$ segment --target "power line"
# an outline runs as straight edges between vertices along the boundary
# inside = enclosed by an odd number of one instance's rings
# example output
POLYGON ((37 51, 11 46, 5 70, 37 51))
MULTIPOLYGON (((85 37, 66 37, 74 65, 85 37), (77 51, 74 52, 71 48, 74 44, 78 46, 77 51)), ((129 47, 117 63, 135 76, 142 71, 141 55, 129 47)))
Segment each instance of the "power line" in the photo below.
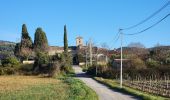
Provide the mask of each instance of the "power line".
POLYGON ((156 15, 164 9, 170 4, 170 1, 167 2, 167 3, 155 12, 148 17, 137 24, 134 25, 127 28, 121 29, 124 30, 128 30, 136 27, 142 24, 150 19, 156 15))
POLYGON ((124 32, 124 35, 134 35, 142 33, 152 28, 163 21, 164 20, 168 17, 170 16, 170 13, 168 14, 160 20, 154 24, 147 28, 141 31, 135 33, 129 34, 125 34, 124 32))
POLYGON ((120 31, 118 31, 118 32, 115 36, 113 40, 113 41, 110 42, 112 43, 111 46, 112 44, 111 49, 113 47, 113 43, 114 44, 119 40, 120 36, 120 31))

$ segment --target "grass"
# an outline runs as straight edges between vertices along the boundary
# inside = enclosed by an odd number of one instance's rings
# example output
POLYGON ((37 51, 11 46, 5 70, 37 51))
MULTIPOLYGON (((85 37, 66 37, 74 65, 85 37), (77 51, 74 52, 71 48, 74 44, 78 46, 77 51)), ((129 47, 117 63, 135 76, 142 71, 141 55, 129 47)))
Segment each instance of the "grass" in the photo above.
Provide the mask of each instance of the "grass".
POLYGON ((94 91, 92 90, 79 80, 75 79, 72 77, 66 77, 68 76, 61 78, 46 78, 38 76, 0 76, 0 100, 98 100, 98 98, 94 91))
POLYGON ((0 100, 49 100, 47 99, 54 100, 65 100, 68 98, 68 94, 67 90, 69 86, 67 84, 63 84, 63 82, 62 81, 50 78, 44 78, 36 76, 0 76, 0 81, 1 79, 0 86, 0 100))
POLYGON ((161 97, 162 96, 157 96, 144 92, 134 89, 124 86, 123 87, 122 89, 121 89, 119 84, 115 81, 110 79, 105 79, 97 77, 94 77, 95 80, 101 83, 106 85, 111 88, 115 90, 121 91, 121 92, 136 96, 137 97, 141 98, 143 100, 169 100, 169 98, 161 97))
POLYGON ((72 78, 68 78, 64 80, 65 82, 65 83, 69 84, 70 87, 69 88, 70 92, 69 90, 69 100, 98 100, 98 97, 96 93, 90 88, 86 86, 83 82, 78 79, 72 78))

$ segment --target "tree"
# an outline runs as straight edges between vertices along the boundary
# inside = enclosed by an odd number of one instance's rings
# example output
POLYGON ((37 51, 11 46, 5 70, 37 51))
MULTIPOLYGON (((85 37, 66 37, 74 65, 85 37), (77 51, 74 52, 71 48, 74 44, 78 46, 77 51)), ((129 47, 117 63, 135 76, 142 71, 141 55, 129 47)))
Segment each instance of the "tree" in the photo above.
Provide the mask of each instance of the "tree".
POLYGON ((68 51, 68 46, 67 33, 66 24, 64 27, 64 51, 67 55, 68 51))
POLYGON ((19 57, 20 49, 20 43, 16 43, 14 51, 15 56, 19 57))
POLYGON ((35 71, 33 72, 39 72, 41 73, 48 70, 49 66, 48 67, 49 61, 48 51, 47 53, 48 49, 48 41, 46 35, 46 34, 41 28, 37 28, 35 34, 34 45, 34 49, 36 56, 36 57, 33 70, 35 71))
POLYGON ((27 28, 25 24, 22 25, 21 41, 21 42, 16 44, 15 49, 15 54, 16 56, 21 58, 21 60, 28 59, 30 55, 31 53, 32 55, 32 50, 33 44, 30 36, 29 35, 28 30, 27 32, 27 28))
POLYGON ((17 58, 13 57, 8 57, 4 59, 3 58, 2 62, 1 62, 4 67, 12 67, 19 64, 19 62, 17 58))
POLYGON ((68 52, 68 46, 67 33, 66 24, 64 27, 64 53, 61 58, 62 59, 62 63, 63 63, 61 67, 61 69, 62 69, 67 72, 70 72, 71 68, 71 62, 72 64, 71 56, 68 52))
POLYGON ((21 42, 21 46, 20 44, 21 50, 23 48, 27 48, 32 49, 32 44, 33 44, 30 36, 29 35, 28 30, 27 32, 27 28, 25 24, 23 24, 22 27, 22 31, 21 42))
POLYGON ((34 44, 34 48, 35 52, 41 52, 39 51, 43 52, 47 52, 48 50, 48 41, 45 33, 41 28, 37 28, 35 34, 34 44))

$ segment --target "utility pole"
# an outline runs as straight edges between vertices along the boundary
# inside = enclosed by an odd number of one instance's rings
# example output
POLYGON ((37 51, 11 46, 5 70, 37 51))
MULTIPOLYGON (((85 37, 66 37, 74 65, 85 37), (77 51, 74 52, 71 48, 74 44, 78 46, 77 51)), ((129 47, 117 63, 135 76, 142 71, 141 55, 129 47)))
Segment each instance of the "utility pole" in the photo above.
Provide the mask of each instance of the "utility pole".
POLYGON ((89 50, 90 48, 90 64, 92 67, 92 42, 90 38, 90 45, 89 43, 90 47, 89 50))
POLYGON ((120 73, 120 88, 122 88, 122 59, 123 61, 122 56, 122 50, 123 40, 123 36, 122 29, 119 30, 121 37, 121 60, 120 73))
POLYGON ((86 55, 86 69, 87 67, 87 48, 88 50, 87 45, 87 41, 86 43, 86 51, 85 49, 86 55))
POLYGON ((98 49, 97 47, 96 59, 96 77, 98 72, 98 70, 97 72, 98 60, 98 49))

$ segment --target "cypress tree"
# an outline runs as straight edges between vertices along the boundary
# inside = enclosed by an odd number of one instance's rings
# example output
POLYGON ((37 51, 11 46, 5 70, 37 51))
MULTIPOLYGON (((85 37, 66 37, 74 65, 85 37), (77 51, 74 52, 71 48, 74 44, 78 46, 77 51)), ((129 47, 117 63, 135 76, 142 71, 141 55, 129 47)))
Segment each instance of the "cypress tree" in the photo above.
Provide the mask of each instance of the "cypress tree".
POLYGON ((68 46, 67 33, 66 25, 64 25, 64 54, 62 56, 62 62, 64 63, 61 68, 63 70, 67 72, 70 72, 72 68, 71 67, 71 62, 72 64, 71 60, 71 56, 68 52, 68 46))
POLYGON ((37 52, 41 51, 42 52, 47 52, 48 50, 48 41, 46 35, 46 33, 41 29, 43 28, 37 28, 35 33, 34 46, 34 50, 37 52))
POLYGON ((27 28, 25 24, 23 24, 22 27, 21 38, 21 42, 16 45, 15 48, 15 55, 20 58, 22 59, 20 60, 28 59, 29 57, 30 55, 31 57, 32 51, 32 44, 33 44, 30 36, 29 35, 28 30, 27 32, 27 28))
POLYGON ((49 57, 47 53, 48 49, 48 42, 45 32, 41 29, 43 28, 37 28, 35 33, 34 46, 34 50, 36 54, 34 66, 33 70, 36 72, 40 72, 43 71, 41 72, 47 71, 49 67, 48 66, 49 61, 49 57))
POLYGON ((32 44, 33 44, 30 36, 29 35, 28 30, 27 32, 27 28, 25 24, 23 24, 22 27, 22 31, 21 35, 22 33, 21 40, 21 46, 20 44, 21 49, 24 48, 30 48, 31 49, 32 48, 32 44))
POLYGON ((64 25, 64 51, 67 55, 68 51, 68 46, 67 33, 66 25, 64 25))

